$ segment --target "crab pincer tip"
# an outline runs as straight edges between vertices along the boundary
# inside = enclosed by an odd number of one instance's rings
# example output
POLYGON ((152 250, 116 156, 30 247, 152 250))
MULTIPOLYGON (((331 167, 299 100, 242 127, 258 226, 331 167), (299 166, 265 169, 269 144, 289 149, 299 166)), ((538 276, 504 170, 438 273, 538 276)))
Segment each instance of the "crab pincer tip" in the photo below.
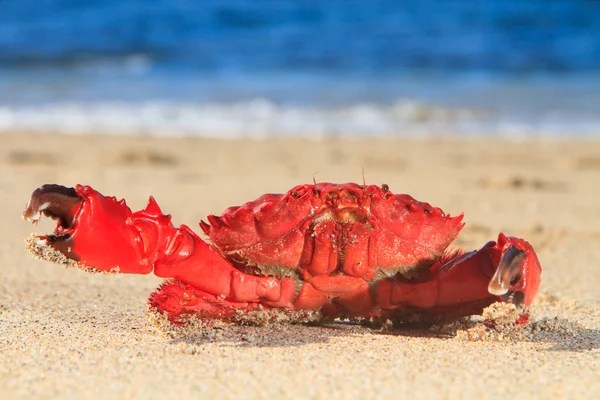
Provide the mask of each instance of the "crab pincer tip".
POLYGON ((490 294, 497 296, 502 296, 508 293, 509 287, 508 283, 504 280, 503 281, 499 275, 500 274, 495 274, 493 278, 490 282, 488 286, 488 290, 490 294))
POLYGON ((41 209, 38 207, 32 207, 32 196, 29 200, 24 211, 23 210, 22 216, 23 220, 27 221, 33 224, 37 223, 41 217, 41 209))
POLYGON ((516 281, 518 281, 521 275, 521 271, 525 256, 525 252, 511 245, 504 251, 497 269, 490 281, 488 288, 489 293, 498 296, 506 295, 509 291, 512 284, 516 281))

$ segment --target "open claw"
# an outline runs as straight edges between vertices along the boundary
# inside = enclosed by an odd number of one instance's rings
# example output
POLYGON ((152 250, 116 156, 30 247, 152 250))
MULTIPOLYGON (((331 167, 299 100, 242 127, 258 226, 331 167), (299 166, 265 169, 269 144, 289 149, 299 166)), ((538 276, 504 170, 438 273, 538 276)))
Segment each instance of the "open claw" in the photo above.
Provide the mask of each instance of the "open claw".
POLYGON ((78 262, 80 257, 72 251, 72 241, 70 229, 75 223, 76 215, 80 208, 83 200, 77 193, 76 189, 54 184, 47 184, 40 187, 33 192, 22 215, 24 219, 33 223, 37 223, 41 217, 42 214, 58 221, 55 233, 37 237, 37 243, 41 242, 60 252, 68 258, 78 262))
POLYGON ((169 231, 174 229, 169 218, 163 215, 152 200, 148 209, 139 212, 134 215, 124 201, 117 201, 115 197, 104 196, 89 186, 77 185, 74 189, 49 183, 37 189, 32 194, 23 214, 24 219, 35 223, 44 215, 58 221, 53 233, 29 238, 27 247, 34 256, 61 264, 67 263, 88 271, 103 272, 148 273, 153 269, 153 260, 160 255, 145 248, 150 244, 162 243, 170 238, 169 231))
POLYGON ((23 214, 24 219, 33 223, 38 222, 42 214, 48 217, 58 220, 61 227, 67 228, 73 225, 75 215, 81 204, 82 198, 78 196, 76 189, 54 184, 46 184, 35 190, 32 194, 23 214))

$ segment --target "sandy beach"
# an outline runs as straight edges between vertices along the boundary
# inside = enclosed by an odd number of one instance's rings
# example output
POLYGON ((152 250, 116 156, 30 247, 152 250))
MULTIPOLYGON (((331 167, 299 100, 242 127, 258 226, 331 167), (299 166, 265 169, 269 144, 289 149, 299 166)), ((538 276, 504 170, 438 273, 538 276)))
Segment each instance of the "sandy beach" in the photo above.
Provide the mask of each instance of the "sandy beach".
POLYGON ((139 398, 156 399, 201 398, 295 399, 406 398, 600 398, 600 142, 568 141, 524 142, 405 140, 265 140, 261 141, 145 138, 137 137, 34 135, 17 132, 0 136, 0 291, 0 390, 2 398, 139 398), (146 298, 161 280, 153 276, 93 275, 33 259, 25 250, 23 240, 32 232, 49 233, 55 225, 48 219, 33 227, 20 217, 31 192, 43 183, 90 184, 103 193, 125 198, 134 211, 145 206, 148 196, 153 194, 165 213, 171 213, 176 224, 184 223, 199 232, 197 223, 209 213, 220 213, 224 208, 251 200, 266 192, 284 192, 294 185, 313 181, 362 182, 363 168, 366 183, 387 183, 395 193, 407 193, 454 215, 464 211, 466 226, 456 244, 472 251, 501 232, 528 239, 536 249, 544 269, 540 294, 531 311, 537 321, 549 317, 548 330, 530 338, 472 341, 421 330, 379 330, 343 323, 320 327, 283 325, 239 328, 233 336, 222 330, 177 336, 158 331, 146 316, 146 298))

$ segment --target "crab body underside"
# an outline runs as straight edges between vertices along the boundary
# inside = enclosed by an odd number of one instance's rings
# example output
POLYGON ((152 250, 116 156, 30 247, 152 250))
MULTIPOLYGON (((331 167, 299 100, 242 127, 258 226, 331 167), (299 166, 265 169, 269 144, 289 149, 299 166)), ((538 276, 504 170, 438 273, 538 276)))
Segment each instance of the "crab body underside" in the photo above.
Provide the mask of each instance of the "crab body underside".
POLYGON ((170 215, 164 215, 152 197, 145 209, 133 213, 123 201, 104 196, 88 186, 67 187, 46 184, 34 191, 23 215, 25 219, 36 222, 42 214, 58 220, 54 234, 36 237, 34 248, 54 249, 85 270, 155 275, 168 279, 149 299, 150 308, 177 324, 185 322, 191 316, 203 319, 235 320, 257 311, 269 310, 298 318, 314 313, 327 317, 404 319, 409 316, 436 319, 480 313, 483 308, 496 301, 531 304, 539 286, 541 268, 533 248, 524 240, 499 234, 498 240, 488 242, 478 251, 447 250, 463 226, 462 215, 454 217, 404 194, 393 194, 387 186, 321 183, 297 186, 284 194, 267 194, 240 207, 230 207, 220 216, 211 215, 199 225, 209 240, 208 244, 186 226, 174 227, 170 215))

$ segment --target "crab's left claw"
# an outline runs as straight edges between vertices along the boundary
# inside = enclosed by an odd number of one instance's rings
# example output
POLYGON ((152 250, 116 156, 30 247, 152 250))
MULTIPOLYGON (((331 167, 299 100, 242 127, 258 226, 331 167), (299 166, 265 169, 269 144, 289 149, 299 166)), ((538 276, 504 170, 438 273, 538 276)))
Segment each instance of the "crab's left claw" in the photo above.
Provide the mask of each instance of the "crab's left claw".
POLYGON ((518 305, 523 304, 527 307, 532 303, 540 284, 540 277, 542 269, 538 259, 531 245, 523 239, 508 237, 501 233, 498 238, 496 246, 501 250, 501 256, 496 270, 488 285, 488 291, 492 294, 501 297, 503 301, 511 302, 518 305))

